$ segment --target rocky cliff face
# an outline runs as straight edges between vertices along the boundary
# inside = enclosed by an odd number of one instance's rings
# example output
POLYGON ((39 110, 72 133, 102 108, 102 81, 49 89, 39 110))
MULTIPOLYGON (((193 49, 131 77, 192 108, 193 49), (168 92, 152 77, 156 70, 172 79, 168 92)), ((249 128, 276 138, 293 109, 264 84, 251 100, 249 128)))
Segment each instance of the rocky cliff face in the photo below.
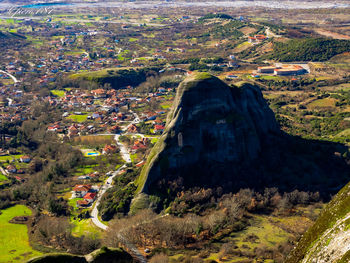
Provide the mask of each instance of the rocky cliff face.
POLYGON ((289 256, 286 263, 324 263, 328 262, 337 263, 346 263, 350 262, 350 199, 350 184, 347 184, 332 200, 322 211, 319 217, 315 223, 303 236, 296 247, 289 256))
POLYGON ((217 78, 206 73, 197 73, 190 76, 181 83, 178 89, 172 109, 167 118, 166 129, 153 149, 145 165, 137 182, 139 192, 149 193, 154 183, 159 179, 179 175, 189 182, 194 184, 205 181, 215 183, 216 179, 220 180, 220 172, 233 178, 241 165, 247 165, 259 155, 264 144, 268 143, 268 139, 271 134, 278 134, 280 130, 272 112, 263 98, 259 88, 248 83, 244 83, 238 87, 230 87, 217 78))

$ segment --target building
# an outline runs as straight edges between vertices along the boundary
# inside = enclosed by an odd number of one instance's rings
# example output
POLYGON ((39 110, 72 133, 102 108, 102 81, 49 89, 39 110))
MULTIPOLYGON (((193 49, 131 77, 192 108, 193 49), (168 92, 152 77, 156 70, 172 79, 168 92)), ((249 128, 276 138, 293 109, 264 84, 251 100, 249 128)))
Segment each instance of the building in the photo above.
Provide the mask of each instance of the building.
POLYGON ((302 66, 298 65, 284 65, 280 68, 276 68, 274 71, 274 75, 281 76, 299 75, 304 74, 307 72, 302 66))
POLYGON ((86 202, 90 203, 94 202, 94 201, 96 197, 96 193, 88 192, 90 193, 85 194, 83 198, 86 202))
POLYGON ((165 127, 162 125, 154 125, 154 133, 162 133, 164 131, 165 127))
POLYGON ((90 191, 91 187, 90 185, 76 185, 73 189, 73 195, 76 197, 74 198, 79 197, 83 197, 90 191))
POLYGON ((137 133, 138 131, 138 129, 136 125, 132 124, 130 125, 129 125, 127 129, 129 131, 127 132, 133 133, 137 133))
POLYGON ((286 65, 276 66, 272 66, 258 67, 257 72, 257 73, 268 74, 272 74, 278 76, 284 76, 299 75, 307 73, 307 70, 303 67, 299 65, 287 64, 286 65))
POLYGON ((257 44, 260 43, 266 39, 268 38, 264 35, 256 35, 253 37, 248 37, 248 42, 253 44, 257 44))
POLYGON ((88 201, 84 200, 78 200, 76 203, 78 208, 79 207, 86 207, 90 205, 90 203, 88 201))
POLYGON ((258 73, 269 74, 273 74, 275 69, 277 68, 274 66, 267 66, 265 67, 258 67, 257 73, 258 71, 258 73))
POLYGON ((6 167, 6 171, 9 173, 16 173, 17 172, 17 168, 15 166, 11 165, 10 165, 6 167))
POLYGON ((28 163, 32 160, 31 159, 29 156, 25 155, 21 157, 20 156, 20 161, 24 163, 28 163))
POLYGON ((115 145, 105 145, 105 146, 102 152, 104 154, 109 154, 116 153, 117 151, 117 146, 115 145))

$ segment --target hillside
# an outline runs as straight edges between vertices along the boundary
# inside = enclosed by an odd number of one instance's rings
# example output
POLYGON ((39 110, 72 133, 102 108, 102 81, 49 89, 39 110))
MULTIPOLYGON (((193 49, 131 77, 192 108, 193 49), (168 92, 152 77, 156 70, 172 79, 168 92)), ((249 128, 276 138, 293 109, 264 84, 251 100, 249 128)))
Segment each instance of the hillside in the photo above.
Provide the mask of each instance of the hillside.
POLYGON ((152 76, 158 72, 159 68, 129 68, 125 69, 113 68, 108 68, 102 70, 91 72, 86 72, 74 74, 70 76, 71 79, 76 80, 82 80, 95 82, 101 85, 110 84, 112 88, 116 89, 131 85, 132 86, 136 86, 145 81, 146 81, 147 77, 152 76))
MULTIPOLYGON (((231 88, 217 78, 205 73, 198 73, 187 78, 179 87, 172 109, 167 118, 167 126, 165 131, 149 156, 147 165, 142 170, 139 187, 142 192, 149 192, 151 183, 169 173, 174 173, 180 170, 189 168, 193 172, 199 169, 198 164, 202 162, 211 164, 207 169, 213 170, 217 167, 224 167, 227 162, 246 162, 255 158, 261 150, 263 137, 271 133, 278 133, 279 129, 272 112, 263 99, 259 89, 247 83, 240 88, 236 87, 231 88)), ((189 177, 189 182, 193 179, 189 177)))
POLYGON ((187 188, 196 187, 222 187, 227 192, 233 192, 245 187, 262 190, 266 187, 276 187, 284 191, 290 191, 296 189, 306 191, 320 191, 325 197, 339 186, 347 183, 346 172, 348 167, 344 160, 335 156, 334 152, 344 153, 347 149, 341 145, 307 140, 289 136, 283 133, 279 129, 272 112, 263 98, 258 86, 244 82, 237 86, 229 86, 218 79, 206 73, 198 73, 187 78, 179 86, 172 109, 168 115, 166 127, 164 132, 152 150, 136 182, 138 195, 132 203, 132 210, 154 204, 147 201, 147 195, 154 195, 168 200, 173 198, 167 193, 166 186, 172 182, 181 182, 181 187, 187 188))
POLYGON ((350 184, 347 184, 332 200, 323 210, 315 223, 303 236, 296 247, 289 256, 286 263, 294 263, 301 262, 305 263, 312 262, 333 262, 342 263, 349 262, 350 258, 350 238, 349 240, 350 230, 349 226, 350 218, 350 184))
POLYGON ((281 42, 274 42, 273 47, 273 51, 271 55, 267 55, 266 58, 271 59, 278 61, 284 62, 301 61, 325 61, 331 58, 336 55, 340 54, 349 50, 350 48, 350 41, 345 40, 327 39, 316 39, 311 38, 307 39, 293 39, 285 43, 281 42))

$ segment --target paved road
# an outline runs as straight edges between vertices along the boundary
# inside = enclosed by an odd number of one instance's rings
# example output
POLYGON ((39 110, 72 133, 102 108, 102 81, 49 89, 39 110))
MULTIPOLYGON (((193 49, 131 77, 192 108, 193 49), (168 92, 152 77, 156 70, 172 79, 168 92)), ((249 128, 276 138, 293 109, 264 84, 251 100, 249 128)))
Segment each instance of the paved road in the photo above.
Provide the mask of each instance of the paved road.
MULTIPOLYGON (((101 188, 98 194, 98 196, 93 208, 91 215, 92 222, 98 227, 104 230, 108 230, 108 226, 102 223, 98 217, 98 210, 97 208, 100 203, 102 197, 107 190, 112 187, 113 178, 118 175, 120 171, 126 167, 126 164, 125 164, 118 169, 107 179, 105 183, 101 188)), ((120 233, 119 232, 118 237, 121 243, 123 243, 126 248, 136 257, 138 261, 142 263, 146 263, 147 261, 146 259, 135 246, 131 243, 120 233)), ((125 161, 126 163, 130 163, 131 161, 130 155, 127 149, 119 140, 119 135, 118 133, 115 137, 116 142, 120 149, 120 152, 122 157, 125 161)))
POLYGON ((98 196, 93 208, 91 215, 92 222, 98 227, 104 230, 107 230, 108 226, 104 224, 99 220, 98 215, 98 210, 97 208, 100 203, 102 197, 107 190, 112 187, 113 178, 118 175, 119 172, 127 166, 125 165, 123 165, 108 178, 105 183, 100 189, 98 196))
POLYGON ((115 138, 116 143, 120 149, 120 153, 123 159, 124 159, 126 163, 130 163, 131 162, 131 158, 128 150, 119 140, 120 134, 116 134, 114 138, 115 138))
POLYGON ((3 175, 8 175, 8 173, 4 168, 0 167, 0 170, 3 175))
POLYGON ((16 77, 9 73, 5 71, 1 70, 0 71, 1 73, 6 74, 13 79, 14 82, 16 83, 20 82, 16 77))
MULTIPOLYGON (((113 178, 118 175, 119 172, 127 166, 125 164, 122 166, 114 172, 113 173, 106 181, 99 191, 97 199, 95 203, 91 214, 92 220, 93 223, 98 227, 104 230, 106 230, 108 227, 99 220, 98 215, 98 210, 97 208, 100 203, 101 199, 103 195, 108 189, 112 187, 113 178)), ((126 163, 130 163, 131 161, 130 155, 127 149, 119 140, 120 135, 116 134, 114 138, 115 138, 116 142, 120 149, 120 152, 122 157, 126 163)))

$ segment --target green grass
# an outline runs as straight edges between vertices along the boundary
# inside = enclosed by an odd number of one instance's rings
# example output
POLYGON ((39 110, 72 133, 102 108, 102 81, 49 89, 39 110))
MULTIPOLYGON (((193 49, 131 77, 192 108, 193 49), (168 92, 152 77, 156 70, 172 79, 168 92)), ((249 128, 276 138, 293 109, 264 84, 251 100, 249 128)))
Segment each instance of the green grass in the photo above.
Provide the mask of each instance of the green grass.
POLYGON ((86 121, 88 116, 87 114, 78 115, 72 114, 74 115, 70 115, 70 116, 66 118, 73 120, 75 122, 84 122, 86 121))
POLYGON ((336 135, 336 137, 343 137, 350 138, 350 128, 349 128, 347 129, 346 129, 336 135))
POLYGON ((321 99, 318 99, 313 101, 307 105, 308 107, 313 108, 331 107, 335 107, 336 100, 332 98, 325 98, 321 99))
POLYGON ((72 234, 75 236, 79 236, 79 237, 84 235, 87 236, 87 235, 90 236, 100 237, 100 236, 102 232, 92 223, 91 219, 87 219, 77 220, 71 219, 71 222, 74 226, 72 230, 72 234))
POLYGON ((136 38, 129 38, 129 42, 135 42, 139 40, 136 38))
POLYGON ((95 169, 94 168, 98 165, 87 165, 85 166, 77 169, 77 170, 75 174, 76 175, 85 175, 91 173, 95 171, 95 169))
POLYGON ((14 155, 0 156, 0 162, 3 161, 3 162, 10 161, 13 159, 18 159, 24 155, 20 154, 17 154, 19 155, 14 155))
POLYGON ((0 262, 22 262, 27 260, 35 256, 41 255, 42 253, 32 249, 29 243, 27 232, 27 226, 23 224, 12 224, 8 222, 12 219, 17 216, 31 215, 31 210, 25 206, 21 205, 17 205, 1 211, 2 213, 0 216, 0 252, 0 262))
POLYGON ((137 154, 135 153, 136 154, 131 154, 130 157, 133 164, 137 158, 137 154))
POLYGON ((74 199, 69 199, 68 201, 68 205, 74 208, 74 210, 77 210, 78 209, 76 205, 76 202, 79 200, 83 200, 83 198, 72 198, 74 199))
POLYGON ((51 90, 51 93, 56 96, 59 97, 64 97, 65 95, 65 91, 63 90, 51 90))
POLYGON ((161 108, 164 109, 168 109, 172 106, 170 105, 161 105, 161 108))
POLYGON ((246 41, 247 42, 244 42, 236 46, 237 49, 247 46, 251 45, 250 44, 250 43, 246 41))
POLYGON ((8 178, 4 175, 0 173, 0 182, 8 180, 8 178))
POLYGON ((248 246, 252 249, 262 244, 268 247, 272 248, 285 241, 289 238, 289 234, 273 224, 264 216, 256 216, 249 227, 243 231, 240 232, 235 239, 237 246, 241 247, 244 245, 248 246), (245 241, 246 237, 254 234, 260 239, 255 243, 245 241))
POLYGON ((15 19, 6 19, 6 23, 11 24, 15 24, 15 19))
POLYGON ((157 139, 159 138, 155 137, 153 139, 152 137, 151 143, 154 144, 159 140, 157 139))

